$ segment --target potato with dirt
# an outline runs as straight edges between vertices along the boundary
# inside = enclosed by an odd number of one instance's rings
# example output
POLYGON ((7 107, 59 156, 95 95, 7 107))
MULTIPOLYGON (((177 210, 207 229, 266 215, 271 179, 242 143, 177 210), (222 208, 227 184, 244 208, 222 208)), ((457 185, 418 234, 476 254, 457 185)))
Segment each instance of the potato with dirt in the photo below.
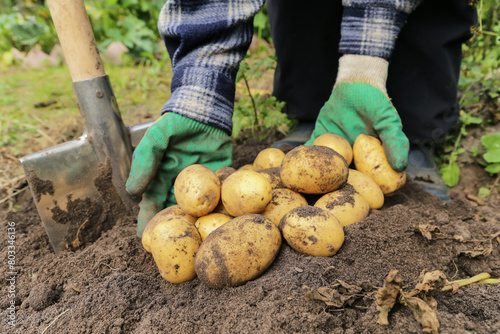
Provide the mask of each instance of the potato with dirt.
POLYGON ((246 214, 231 220, 211 233, 202 244, 198 250, 195 260, 195 270, 202 283, 212 288, 219 288, 239 286, 258 277, 271 265, 278 253, 282 241, 281 234, 277 226, 267 218, 258 214, 246 214))
POLYGON ((221 197, 225 209, 229 212, 231 216, 237 217, 249 213, 259 213, 263 211, 272 198, 272 188, 268 180, 258 172, 247 170, 238 170, 227 178, 222 185, 221 197))
POLYGON ((254 170, 257 171, 268 168, 277 167, 281 165, 282 161, 285 156, 285 153, 279 149, 275 148, 267 148, 259 152, 253 163, 254 170))
POLYGON ((221 167, 215 171, 215 175, 219 178, 220 183, 222 184, 227 177, 236 171, 237 170, 232 167, 221 167))
POLYGON ((195 265, 195 256, 202 241, 201 237, 194 224, 185 218, 176 216, 177 217, 171 217, 157 224, 152 231, 150 247, 155 262, 160 272, 161 276, 171 283, 182 283, 196 278, 195 265))
POLYGON ((151 252, 150 245, 152 232, 155 226, 163 221, 164 221, 171 217, 181 217, 187 219, 194 224, 198 220, 194 217, 184 212, 178 205, 174 205, 167 208, 157 213, 148 223, 144 231, 141 239, 143 247, 147 252, 151 252))
POLYGON ((316 202, 314 206, 324 209, 330 212, 338 219, 342 226, 347 226, 359 222, 368 216, 370 208, 368 202, 356 191, 352 185, 346 184, 340 189, 324 195, 316 202))
POLYGON ((187 167, 180 172, 175 181, 174 186, 174 192, 177 202, 181 209, 190 215, 196 217, 204 216, 213 211, 218 204, 220 199, 221 187, 219 179, 214 172, 204 165, 195 164, 187 167))
POLYGON ((357 192, 368 202, 370 209, 378 209, 382 207, 384 203, 384 194, 380 188, 371 177, 356 170, 350 168, 347 184, 352 185, 357 192))
POLYGON ((357 170, 371 177, 380 188, 385 195, 390 195, 403 186, 406 182, 406 173, 393 170, 389 163, 385 154, 384 149, 380 140, 374 137, 361 134, 356 139, 353 146, 354 162, 357 170))
POLYGON ((289 212, 281 219, 279 227, 282 232, 284 237, 289 245, 298 252, 303 254, 323 257, 335 255, 341 247, 344 241, 344 233, 343 228, 335 216, 326 210, 316 207, 305 205, 294 209, 289 212))
POLYGON ((324 146, 317 146, 303 145, 295 148, 286 154, 280 167, 280 176, 285 187, 294 191, 307 194, 324 194, 338 189, 347 182, 348 174, 348 167, 344 158, 332 149, 324 146))
POLYGON ((353 159, 353 151, 352 147, 348 141, 344 138, 336 134, 331 133, 327 133, 317 137, 314 141, 312 145, 324 146, 328 147, 332 149, 341 155, 346 161, 348 166, 350 165, 353 159))
POLYGON ((261 214, 265 216, 278 226, 282 217, 287 213, 296 207, 303 206, 308 204, 306 199, 300 194, 289 189, 283 188, 278 189, 274 189, 272 195, 272 199, 261 214))
POLYGON ((201 217, 194 223, 199 232, 203 241, 207 238, 209 234, 227 222, 234 218, 233 217, 220 213, 211 213, 211 214, 201 217))
POLYGON ((270 183, 273 190, 276 189, 281 188, 285 188, 285 186, 282 181, 280 175, 280 168, 278 167, 271 167, 273 168, 268 168, 259 170, 258 173, 262 174, 270 183))

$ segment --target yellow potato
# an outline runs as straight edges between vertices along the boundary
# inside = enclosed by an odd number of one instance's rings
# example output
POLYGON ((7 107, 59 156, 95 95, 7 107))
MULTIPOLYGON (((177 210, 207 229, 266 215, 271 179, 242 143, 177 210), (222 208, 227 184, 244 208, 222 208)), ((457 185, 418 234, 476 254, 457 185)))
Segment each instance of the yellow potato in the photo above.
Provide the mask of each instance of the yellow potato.
POLYGON ((270 182, 272 189, 285 188, 285 187, 280 177, 280 168, 278 167, 271 167, 273 168, 268 168, 259 170, 258 173, 262 174, 266 179, 270 182))
POLYGON ((220 182, 216 174, 204 165, 195 164, 187 167, 179 173, 174 184, 174 193, 178 204, 182 210, 191 215, 197 217, 203 216, 213 211, 219 202, 221 189, 220 182))
POLYGON ((231 220, 211 233, 201 245, 196 255, 195 264, 195 270, 201 282, 210 287, 219 288, 241 285, 250 280, 257 278, 272 264, 281 246, 281 234, 277 226, 264 216, 256 214, 247 214, 231 220))
POLYGON ((382 144, 377 138, 361 134, 356 139, 353 146, 354 158, 354 162, 357 170, 371 177, 380 188, 385 195, 390 195, 404 185, 406 181, 406 172, 397 172, 391 168, 384 151, 382 144))
POLYGON ((315 256, 331 256, 337 253, 344 241, 344 232, 342 226, 334 215, 323 209, 307 205, 293 209, 282 218, 280 224, 280 228, 288 244, 297 251, 303 254, 315 256))
POLYGON ((238 169, 238 171, 246 170, 255 171, 255 169, 253 165, 254 164, 247 164, 243 166, 238 169))
POLYGON ((278 189, 274 189, 272 193, 272 199, 261 214, 267 217, 274 223, 278 226, 282 217, 291 210, 297 207, 306 205, 308 204, 305 198, 301 195, 289 189, 283 188, 278 189))
POLYGON ((280 168, 280 176, 283 183, 286 187, 297 192, 309 194, 321 194, 330 192, 339 188, 346 183, 348 176, 348 167, 344 158, 332 149, 324 146, 313 146, 303 145, 295 148, 287 153, 280 168))
POLYGON ((223 204, 226 209, 231 215, 235 217, 250 213, 259 213, 263 211, 272 198, 272 187, 267 179, 259 173, 254 171, 244 170, 242 171, 238 171, 230 175, 224 182, 222 186, 221 196, 223 204))
POLYGON ((378 209, 382 207, 384 203, 384 195, 382 191, 378 185, 369 176, 358 171, 353 169, 350 169, 347 183, 352 185, 359 194, 368 202, 370 209, 378 209))
POLYGON ((155 226, 159 223, 166 220, 171 217, 175 216, 182 217, 187 219, 194 224, 197 220, 196 217, 191 216, 183 211, 178 205, 174 205, 167 208, 159 212, 149 221, 144 230, 141 239, 144 248, 147 252, 151 252, 150 246, 151 234, 155 226))
POLYGON ((218 177, 221 184, 222 184, 227 177, 236 171, 234 168, 230 167, 222 167, 215 171, 216 176, 218 177))
POLYGON ((231 215, 224 206, 223 202, 222 201, 222 196, 221 198, 218 205, 217 206, 211 213, 220 213, 225 215, 232 216, 233 218, 235 217, 231 215))
POLYGON ((325 146, 331 148, 342 156, 346 161, 349 166, 353 159, 353 150, 350 144, 346 139, 341 136, 331 133, 327 133, 329 134, 324 134, 318 137, 314 140, 313 145, 325 146))
POLYGON ((253 164, 255 172, 263 169, 275 167, 279 167, 285 155, 285 153, 279 149, 275 148, 268 148, 261 151, 257 156, 253 164))
POLYGON ((369 212, 369 203, 356 191, 352 185, 346 184, 341 189, 324 195, 315 203, 315 207, 319 207, 328 211, 334 215, 338 219, 342 226, 350 225, 358 222, 366 218, 369 212))
POLYGON ((154 227, 151 237, 151 252, 162 277, 172 283, 181 283, 191 280, 196 277, 195 267, 195 255, 202 241, 199 233, 194 224, 185 218, 179 217, 173 217, 161 222, 154 227))
POLYGON ((202 240, 205 240, 209 234, 222 225, 232 219, 232 217, 221 213, 211 213, 211 214, 198 218, 195 224, 201 236, 202 240))

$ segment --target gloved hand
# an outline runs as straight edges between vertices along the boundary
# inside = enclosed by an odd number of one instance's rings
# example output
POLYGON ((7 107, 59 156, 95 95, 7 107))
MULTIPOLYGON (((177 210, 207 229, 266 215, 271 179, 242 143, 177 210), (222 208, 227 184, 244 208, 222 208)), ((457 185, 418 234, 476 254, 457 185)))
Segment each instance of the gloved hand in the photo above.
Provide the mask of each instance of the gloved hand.
POLYGON ((126 190, 133 195, 143 194, 138 217, 137 234, 140 238, 148 222, 156 213, 168 206, 176 204, 173 188, 174 181, 177 176, 184 168, 193 164, 202 164, 214 171, 219 168, 232 165, 232 145, 229 135, 221 130, 174 113, 166 113, 150 127, 133 153, 133 157, 131 171, 126 184, 126 190))
POLYGON ((347 139, 352 145, 359 134, 365 134, 377 137, 381 139, 388 160, 392 168, 397 171, 404 171, 408 163, 409 142, 406 136, 402 131, 402 126, 400 118, 388 96, 385 88, 388 69, 388 62, 382 58, 359 55, 345 55, 339 59, 339 68, 336 82, 331 95, 329 99, 322 108, 317 119, 311 138, 305 145, 310 145, 319 136, 326 133, 334 133, 347 139))

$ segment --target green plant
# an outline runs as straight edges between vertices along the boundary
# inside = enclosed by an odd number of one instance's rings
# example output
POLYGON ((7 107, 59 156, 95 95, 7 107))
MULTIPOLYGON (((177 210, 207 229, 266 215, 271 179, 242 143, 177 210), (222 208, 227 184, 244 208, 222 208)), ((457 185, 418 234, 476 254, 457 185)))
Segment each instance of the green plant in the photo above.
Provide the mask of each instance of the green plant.
MULTIPOLYGON (((263 94, 259 93, 254 94, 250 85, 250 81, 258 81, 262 76, 265 71, 273 70, 276 65, 276 59, 274 54, 263 54, 263 51, 258 50, 254 53, 249 51, 247 55, 240 65, 236 80, 237 84, 242 81, 245 85, 246 95, 236 99, 233 117, 233 137, 238 138, 244 129, 251 129, 251 135, 255 137, 258 134, 265 136, 261 133, 271 130, 275 130, 285 135, 294 122, 288 119, 286 115, 281 112, 286 103, 279 101, 268 93, 263 94)), ((264 139, 258 137, 255 139, 264 139)))
POLYGON ((460 168, 457 162, 458 157, 466 151, 462 146, 461 141, 467 134, 467 127, 483 124, 500 119, 500 77, 499 73, 500 63, 500 23, 498 19, 500 11, 500 5, 492 0, 479 0, 477 4, 479 20, 478 27, 472 27, 473 38, 463 46, 462 68, 458 86, 461 96, 459 102, 462 109, 460 117, 458 130, 448 135, 444 148, 445 154, 441 156, 441 172, 445 183, 449 186, 454 186, 459 182, 460 168))

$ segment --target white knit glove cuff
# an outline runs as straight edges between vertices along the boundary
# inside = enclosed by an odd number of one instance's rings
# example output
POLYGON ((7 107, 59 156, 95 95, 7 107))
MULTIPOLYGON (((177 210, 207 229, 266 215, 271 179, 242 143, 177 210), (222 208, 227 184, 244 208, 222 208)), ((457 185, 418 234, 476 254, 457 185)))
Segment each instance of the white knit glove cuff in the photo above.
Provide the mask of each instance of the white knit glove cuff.
POLYGON ((339 60, 339 67, 335 85, 336 84, 351 82, 360 82, 367 83, 381 90, 387 96, 386 88, 386 84, 388 72, 388 61, 382 58, 378 57, 362 55, 344 55, 339 60))

